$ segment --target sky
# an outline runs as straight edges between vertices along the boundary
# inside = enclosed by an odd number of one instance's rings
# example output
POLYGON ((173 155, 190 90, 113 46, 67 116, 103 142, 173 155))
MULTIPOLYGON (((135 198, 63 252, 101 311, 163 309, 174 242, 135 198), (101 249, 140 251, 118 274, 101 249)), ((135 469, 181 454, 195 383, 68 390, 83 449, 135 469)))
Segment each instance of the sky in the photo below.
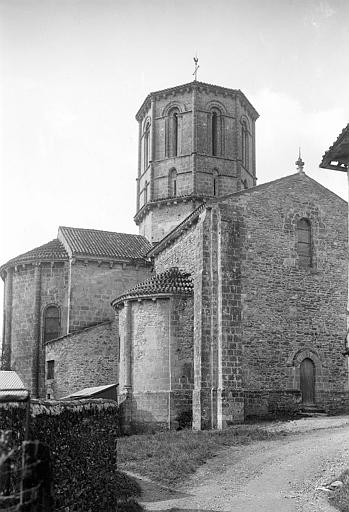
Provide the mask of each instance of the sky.
POLYGON ((259 184, 293 173, 300 146, 307 174, 347 200, 347 174, 319 169, 321 157, 349 121, 349 72, 348 59, 349 37, 349 1, 343 0, 177 0, 0 0, 0 150, 1 198, 0 263, 56 238, 59 225, 138 233, 135 223, 138 126, 134 116, 148 93, 193 81, 193 57, 197 53, 199 60, 198 80, 235 89, 241 89, 260 114, 256 127, 257 175, 259 184))

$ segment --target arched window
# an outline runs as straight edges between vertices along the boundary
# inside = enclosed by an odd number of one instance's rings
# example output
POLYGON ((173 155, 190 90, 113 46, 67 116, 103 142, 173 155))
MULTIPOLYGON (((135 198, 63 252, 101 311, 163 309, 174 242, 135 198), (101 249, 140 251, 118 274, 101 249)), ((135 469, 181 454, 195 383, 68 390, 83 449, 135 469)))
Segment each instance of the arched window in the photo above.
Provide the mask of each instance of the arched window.
POLYGON ((297 249, 299 260, 300 265, 304 267, 312 267, 312 258, 311 235, 311 225, 308 219, 302 217, 297 223, 297 249))
POLYGON ((222 119, 220 110, 216 109, 211 109, 211 146, 210 151, 213 156, 218 156, 222 154, 222 119))
POLYGON ((212 154, 213 156, 217 156, 218 150, 218 117, 217 112, 214 111, 212 114, 211 123, 212 143, 212 154))
POLYGON ((60 336, 60 330, 61 332, 60 323, 60 312, 58 306, 51 305, 46 308, 44 312, 43 321, 43 339, 44 343, 52 339, 54 339, 60 336))
POLYGON ((248 183, 247 179, 243 179, 245 180, 242 180, 242 183, 243 189, 248 189, 248 183))
POLYGON ((174 169, 172 169, 169 173, 169 197, 176 197, 177 195, 177 171, 174 169))
POLYGON ((218 172, 219 171, 215 170, 213 172, 213 196, 218 196, 219 194, 219 177, 218 172))
POLYGON ((143 156, 144 154, 144 168, 145 170, 148 166, 150 159, 150 122, 148 121, 145 126, 143 143, 144 147, 143 156))
POLYGON ((179 110, 176 108, 171 110, 169 114, 168 125, 168 156, 173 157, 178 156, 179 152, 179 110))
POLYGON ((242 163, 245 168, 248 169, 249 165, 249 136, 247 123, 245 119, 243 119, 242 122, 242 163))

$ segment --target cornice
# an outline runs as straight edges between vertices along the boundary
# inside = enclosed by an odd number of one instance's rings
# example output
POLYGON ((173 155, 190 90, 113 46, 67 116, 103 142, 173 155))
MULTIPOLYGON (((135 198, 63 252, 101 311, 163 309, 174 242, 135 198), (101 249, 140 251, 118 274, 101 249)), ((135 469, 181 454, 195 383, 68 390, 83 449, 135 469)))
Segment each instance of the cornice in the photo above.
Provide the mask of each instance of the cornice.
POLYGON ((196 202, 205 202, 207 196, 191 195, 183 195, 185 196, 180 196, 165 198, 161 198, 156 200, 150 201, 139 210, 134 217, 134 220, 137 226, 141 222, 145 215, 150 211, 156 208, 160 208, 166 206, 174 205, 179 203, 196 202))
POLYGON ((9 270, 13 270, 16 272, 21 269, 23 270, 27 267, 34 267, 47 265, 52 267, 58 264, 64 264, 68 262, 68 258, 66 259, 39 259, 34 258, 29 260, 23 261, 8 262, 0 267, 0 274, 3 280, 9 270))
POLYGON ((194 81, 189 83, 149 93, 142 104, 136 115, 136 120, 141 121, 149 110, 152 100, 159 100, 164 98, 173 97, 184 92, 190 92, 195 89, 197 92, 208 93, 213 93, 227 97, 227 96, 235 98, 238 97, 242 106, 248 111, 251 117, 255 120, 260 116, 253 106, 242 92, 240 89, 232 89, 212 84, 196 81, 194 81))

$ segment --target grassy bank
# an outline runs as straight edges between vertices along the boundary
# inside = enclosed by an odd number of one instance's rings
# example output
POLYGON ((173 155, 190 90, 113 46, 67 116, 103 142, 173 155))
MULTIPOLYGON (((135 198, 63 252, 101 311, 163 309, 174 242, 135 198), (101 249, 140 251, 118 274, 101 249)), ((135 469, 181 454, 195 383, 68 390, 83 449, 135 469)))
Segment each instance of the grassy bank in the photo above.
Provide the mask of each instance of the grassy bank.
POLYGON ((271 433, 256 426, 244 425, 238 427, 234 427, 221 431, 202 431, 198 432, 189 430, 123 437, 118 440, 118 469, 127 470, 149 478, 165 485, 173 485, 181 483, 209 458, 213 456, 223 447, 243 445, 258 440, 270 440, 280 438, 284 433, 271 433))

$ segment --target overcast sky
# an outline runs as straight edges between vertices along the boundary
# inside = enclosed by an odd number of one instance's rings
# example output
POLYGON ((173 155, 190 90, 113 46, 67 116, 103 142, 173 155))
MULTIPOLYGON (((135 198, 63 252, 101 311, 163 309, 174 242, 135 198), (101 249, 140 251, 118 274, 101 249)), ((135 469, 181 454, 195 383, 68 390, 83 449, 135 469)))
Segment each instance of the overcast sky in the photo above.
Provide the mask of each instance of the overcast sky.
POLYGON ((322 155, 349 121, 349 65, 349 2, 345 0, 62 0, 0 0, 0 101, 1 202, 2 214, 0 263, 56 237, 59 225, 137 233, 133 218, 135 214, 138 128, 134 115, 149 92, 193 81, 193 57, 197 51, 199 58, 198 80, 242 90, 261 115, 257 123, 257 174, 258 184, 294 173, 299 145, 308 175, 347 199, 347 182, 345 174, 318 169, 322 155))

